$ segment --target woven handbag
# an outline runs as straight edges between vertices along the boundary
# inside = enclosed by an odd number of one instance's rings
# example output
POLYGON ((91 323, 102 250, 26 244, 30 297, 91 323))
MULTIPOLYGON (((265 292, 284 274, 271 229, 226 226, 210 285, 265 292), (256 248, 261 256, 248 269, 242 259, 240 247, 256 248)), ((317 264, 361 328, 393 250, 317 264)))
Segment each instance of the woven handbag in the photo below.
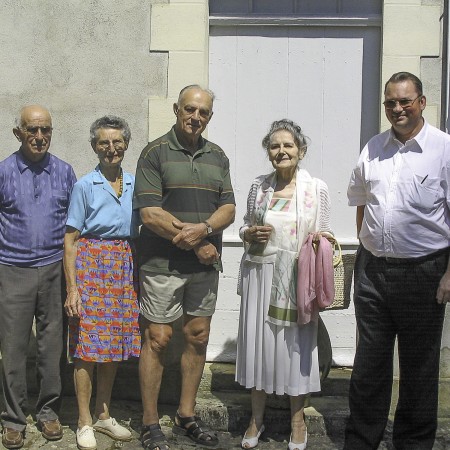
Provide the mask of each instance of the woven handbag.
POLYGON ((347 309, 350 304, 350 294, 356 253, 348 254, 343 254, 339 243, 335 240, 334 247, 334 253, 333 260, 334 274, 335 296, 333 301, 329 306, 324 309, 329 310, 347 309))

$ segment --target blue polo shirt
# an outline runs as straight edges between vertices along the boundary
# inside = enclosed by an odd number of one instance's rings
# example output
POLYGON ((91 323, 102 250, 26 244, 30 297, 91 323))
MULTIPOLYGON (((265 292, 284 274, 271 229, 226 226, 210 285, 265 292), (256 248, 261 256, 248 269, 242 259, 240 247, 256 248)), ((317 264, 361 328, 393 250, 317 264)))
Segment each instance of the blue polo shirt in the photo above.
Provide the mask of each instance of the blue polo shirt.
POLYGON ((74 172, 71 166, 48 152, 41 161, 34 163, 25 159, 19 150, 4 160, 0 162, 0 264, 28 267, 35 267, 47 265, 61 260, 63 253, 63 241, 70 195, 76 179, 74 172))
POLYGON ((93 236, 105 239, 111 239, 137 237, 138 213, 132 211, 132 199, 134 187, 134 176, 123 171, 123 192, 119 199, 113 188, 97 166, 95 170, 82 177, 74 186, 70 203, 68 216, 67 225, 79 230, 82 236, 93 236))

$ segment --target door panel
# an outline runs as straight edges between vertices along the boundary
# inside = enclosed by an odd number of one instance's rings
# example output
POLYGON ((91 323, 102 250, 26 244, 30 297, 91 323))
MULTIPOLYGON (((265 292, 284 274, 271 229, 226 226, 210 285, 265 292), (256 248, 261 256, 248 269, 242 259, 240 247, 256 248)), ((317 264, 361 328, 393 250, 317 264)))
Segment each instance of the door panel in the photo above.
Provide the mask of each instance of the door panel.
MULTIPOLYGON (((232 179, 237 201, 236 223, 225 231, 227 241, 239 241, 237 235, 245 212, 248 190, 254 177, 272 170, 260 143, 273 120, 287 117, 299 123, 311 142, 302 164, 314 176, 324 179, 329 186, 332 203, 332 227, 341 243, 346 238, 355 242, 355 209, 347 206, 346 190, 351 171, 365 142, 379 130, 379 73, 380 29, 375 27, 275 26, 214 26, 210 28, 210 86, 217 96, 214 106, 214 116, 209 126, 208 137, 223 147, 230 159, 232 179)), ((220 282, 220 294, 211 330, 208 358, 223 361, 234 361, 240 298, 235 293, 237 277, 242 248, 229 242, 224 249, 224 272, 220 282)), ((353 303, 348 310, 326 312, 321 314, 331 338, 334 364, 352 366, 355 349, 355 323, 353 303)))
POLYGON ((324 179, 328 184, 332 200, 332 227, 338 238, 355 238, 354 209, 347 206, 346 190, 351 171, 355 164, 362 146, 370 137, 378 132, 379 120, 379 29, 367 27, 284 27, 239 26, 235 27, 212 27, 210 33, 210 86, 217 96, 214 107, 214 117, 209 126, 208 137, 223 147, 230 159, 237 204, 237 223, 225 231, 226 235, 236 235, 245 212, 247 192, 254 177, 272 169, 260 144, 272 121, 286 117, 297 122, 311 141, 307 154, 302 164, 312 175, 324 179))

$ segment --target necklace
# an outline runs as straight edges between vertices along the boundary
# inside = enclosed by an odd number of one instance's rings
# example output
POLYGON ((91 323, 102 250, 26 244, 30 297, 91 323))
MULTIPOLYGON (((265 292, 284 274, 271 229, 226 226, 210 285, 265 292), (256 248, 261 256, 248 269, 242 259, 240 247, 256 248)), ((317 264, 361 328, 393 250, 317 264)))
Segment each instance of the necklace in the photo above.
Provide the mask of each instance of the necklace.
POLYGON ((119 177, 120 182, 119 193, 118 191, 117 196, 119 199, 122 195, 123 191, 123 171, 124 170, 120 169, 120 179, 119 177))

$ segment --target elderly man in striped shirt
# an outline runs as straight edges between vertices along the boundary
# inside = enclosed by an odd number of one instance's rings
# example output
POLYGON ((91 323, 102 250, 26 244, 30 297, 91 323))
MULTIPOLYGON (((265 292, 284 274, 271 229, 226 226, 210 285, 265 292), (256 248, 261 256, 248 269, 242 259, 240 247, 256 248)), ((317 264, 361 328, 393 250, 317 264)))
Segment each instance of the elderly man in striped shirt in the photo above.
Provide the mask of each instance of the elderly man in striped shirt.
POLYGON ((142 152, 137 166, 134 208, 139 208, 142 221, 139 249, 140 259, 140 279, 141 325, 143 344, 140 361, 140 380, 144 411, 141 441, 145 449, 167 450, 170 446, 160 428, 157 404, 163 369, 163 353, 171 338, 173 322, 182 316, 185 344, 181 360, 182 381, 181 396, 172 432, 187 436, 195 442, 205 446, 215 446, 218 442, 215 433, 195 415, 194 409, 196 396, 204 366, 211 319, 215 309, 218 284, 218 272, 221 268, 222 231, 234 221, 235 203, 230 178, 228 159, 221 148, 200 136, 213 115, 213 93, 196 85, 184 87, 173 107, 177 122, 167 134, 148 144, 142 152))

